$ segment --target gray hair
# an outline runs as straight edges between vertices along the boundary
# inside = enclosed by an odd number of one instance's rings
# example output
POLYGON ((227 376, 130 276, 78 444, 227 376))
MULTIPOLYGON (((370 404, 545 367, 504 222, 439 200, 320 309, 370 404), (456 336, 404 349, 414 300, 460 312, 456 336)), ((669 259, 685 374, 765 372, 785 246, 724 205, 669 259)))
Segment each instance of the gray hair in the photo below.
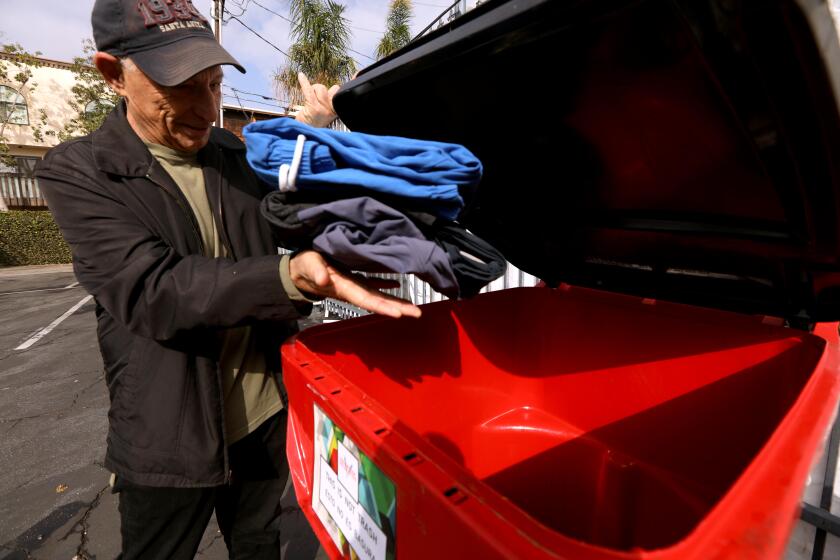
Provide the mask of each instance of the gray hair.
POLYGON ((133 61, 127 56, 123 57, 118 57, 123 71, 133 71, 137 70, 137 67, 133 61))

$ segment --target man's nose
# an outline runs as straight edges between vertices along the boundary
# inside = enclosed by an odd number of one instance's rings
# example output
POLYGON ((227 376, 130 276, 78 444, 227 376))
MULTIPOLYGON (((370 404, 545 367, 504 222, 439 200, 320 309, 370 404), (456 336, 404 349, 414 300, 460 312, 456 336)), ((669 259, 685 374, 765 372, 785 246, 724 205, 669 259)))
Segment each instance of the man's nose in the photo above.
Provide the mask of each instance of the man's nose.
POLYGON ((197 115, 207 122, 213 122, 217 120, 219 109, 219 97, 213 87, 208 86, 201 88, 201 94, 194 101, 194 109, 197 115))

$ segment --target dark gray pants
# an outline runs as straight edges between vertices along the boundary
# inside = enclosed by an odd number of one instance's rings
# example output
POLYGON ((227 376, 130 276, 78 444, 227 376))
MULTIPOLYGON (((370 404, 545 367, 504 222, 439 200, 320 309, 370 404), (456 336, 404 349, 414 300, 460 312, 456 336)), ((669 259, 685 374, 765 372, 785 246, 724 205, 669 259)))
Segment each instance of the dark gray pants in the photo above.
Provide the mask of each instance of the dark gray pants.
POLYGON ((209 488, 159 488, 135 485, 118 478, 114 490, 119 493, 122 541, 121 560, 168 559, 193 559, 213 511, 232 559, 306 559, 315 557, 318 546, 317 540, 294 502, 285 449, 287 413, 282 411, 266 421, 252 433, 229 447, 232 480, 229 485, 209 488))

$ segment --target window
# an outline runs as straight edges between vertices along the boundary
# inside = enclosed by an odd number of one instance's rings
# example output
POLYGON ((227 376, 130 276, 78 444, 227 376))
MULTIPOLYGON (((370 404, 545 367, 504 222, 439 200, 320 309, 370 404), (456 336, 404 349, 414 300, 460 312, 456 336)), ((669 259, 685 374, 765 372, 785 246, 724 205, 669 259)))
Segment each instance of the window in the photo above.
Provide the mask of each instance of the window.
POLYGON ((114 103, 108 100, 101 100, 97 99, 89 102, 85 107, 85 114, 88 115, 104 112, 107 113, 114 107, 114 103))
POLYGON ((15 90, 6 86, 0 86, 0 122, 7 122, 10 124, 29 125, 27 106, 23 96, 15 90))

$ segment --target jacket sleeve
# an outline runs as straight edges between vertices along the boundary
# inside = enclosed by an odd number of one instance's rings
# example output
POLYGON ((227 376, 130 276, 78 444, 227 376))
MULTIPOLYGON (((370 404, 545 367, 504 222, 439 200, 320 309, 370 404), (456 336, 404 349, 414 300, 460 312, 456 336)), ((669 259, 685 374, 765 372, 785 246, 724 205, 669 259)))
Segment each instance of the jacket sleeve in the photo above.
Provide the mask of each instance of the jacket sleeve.
POLYGON ((192 255, 182 256, 152 231, 123 203, 102 187, 102 178, 65 152, 63 145, 40 164, 36 173, 41 188, 64 237, 71 249, 77 279, 105 310, 135 334, 159 340, 169 340, 192 329, 203 327, 227 328, 256 321, 274 321, 295 319, 301 316, 284 290, 278 272, 281 257, 277 255, 251 257, 236 261, 192 255))

